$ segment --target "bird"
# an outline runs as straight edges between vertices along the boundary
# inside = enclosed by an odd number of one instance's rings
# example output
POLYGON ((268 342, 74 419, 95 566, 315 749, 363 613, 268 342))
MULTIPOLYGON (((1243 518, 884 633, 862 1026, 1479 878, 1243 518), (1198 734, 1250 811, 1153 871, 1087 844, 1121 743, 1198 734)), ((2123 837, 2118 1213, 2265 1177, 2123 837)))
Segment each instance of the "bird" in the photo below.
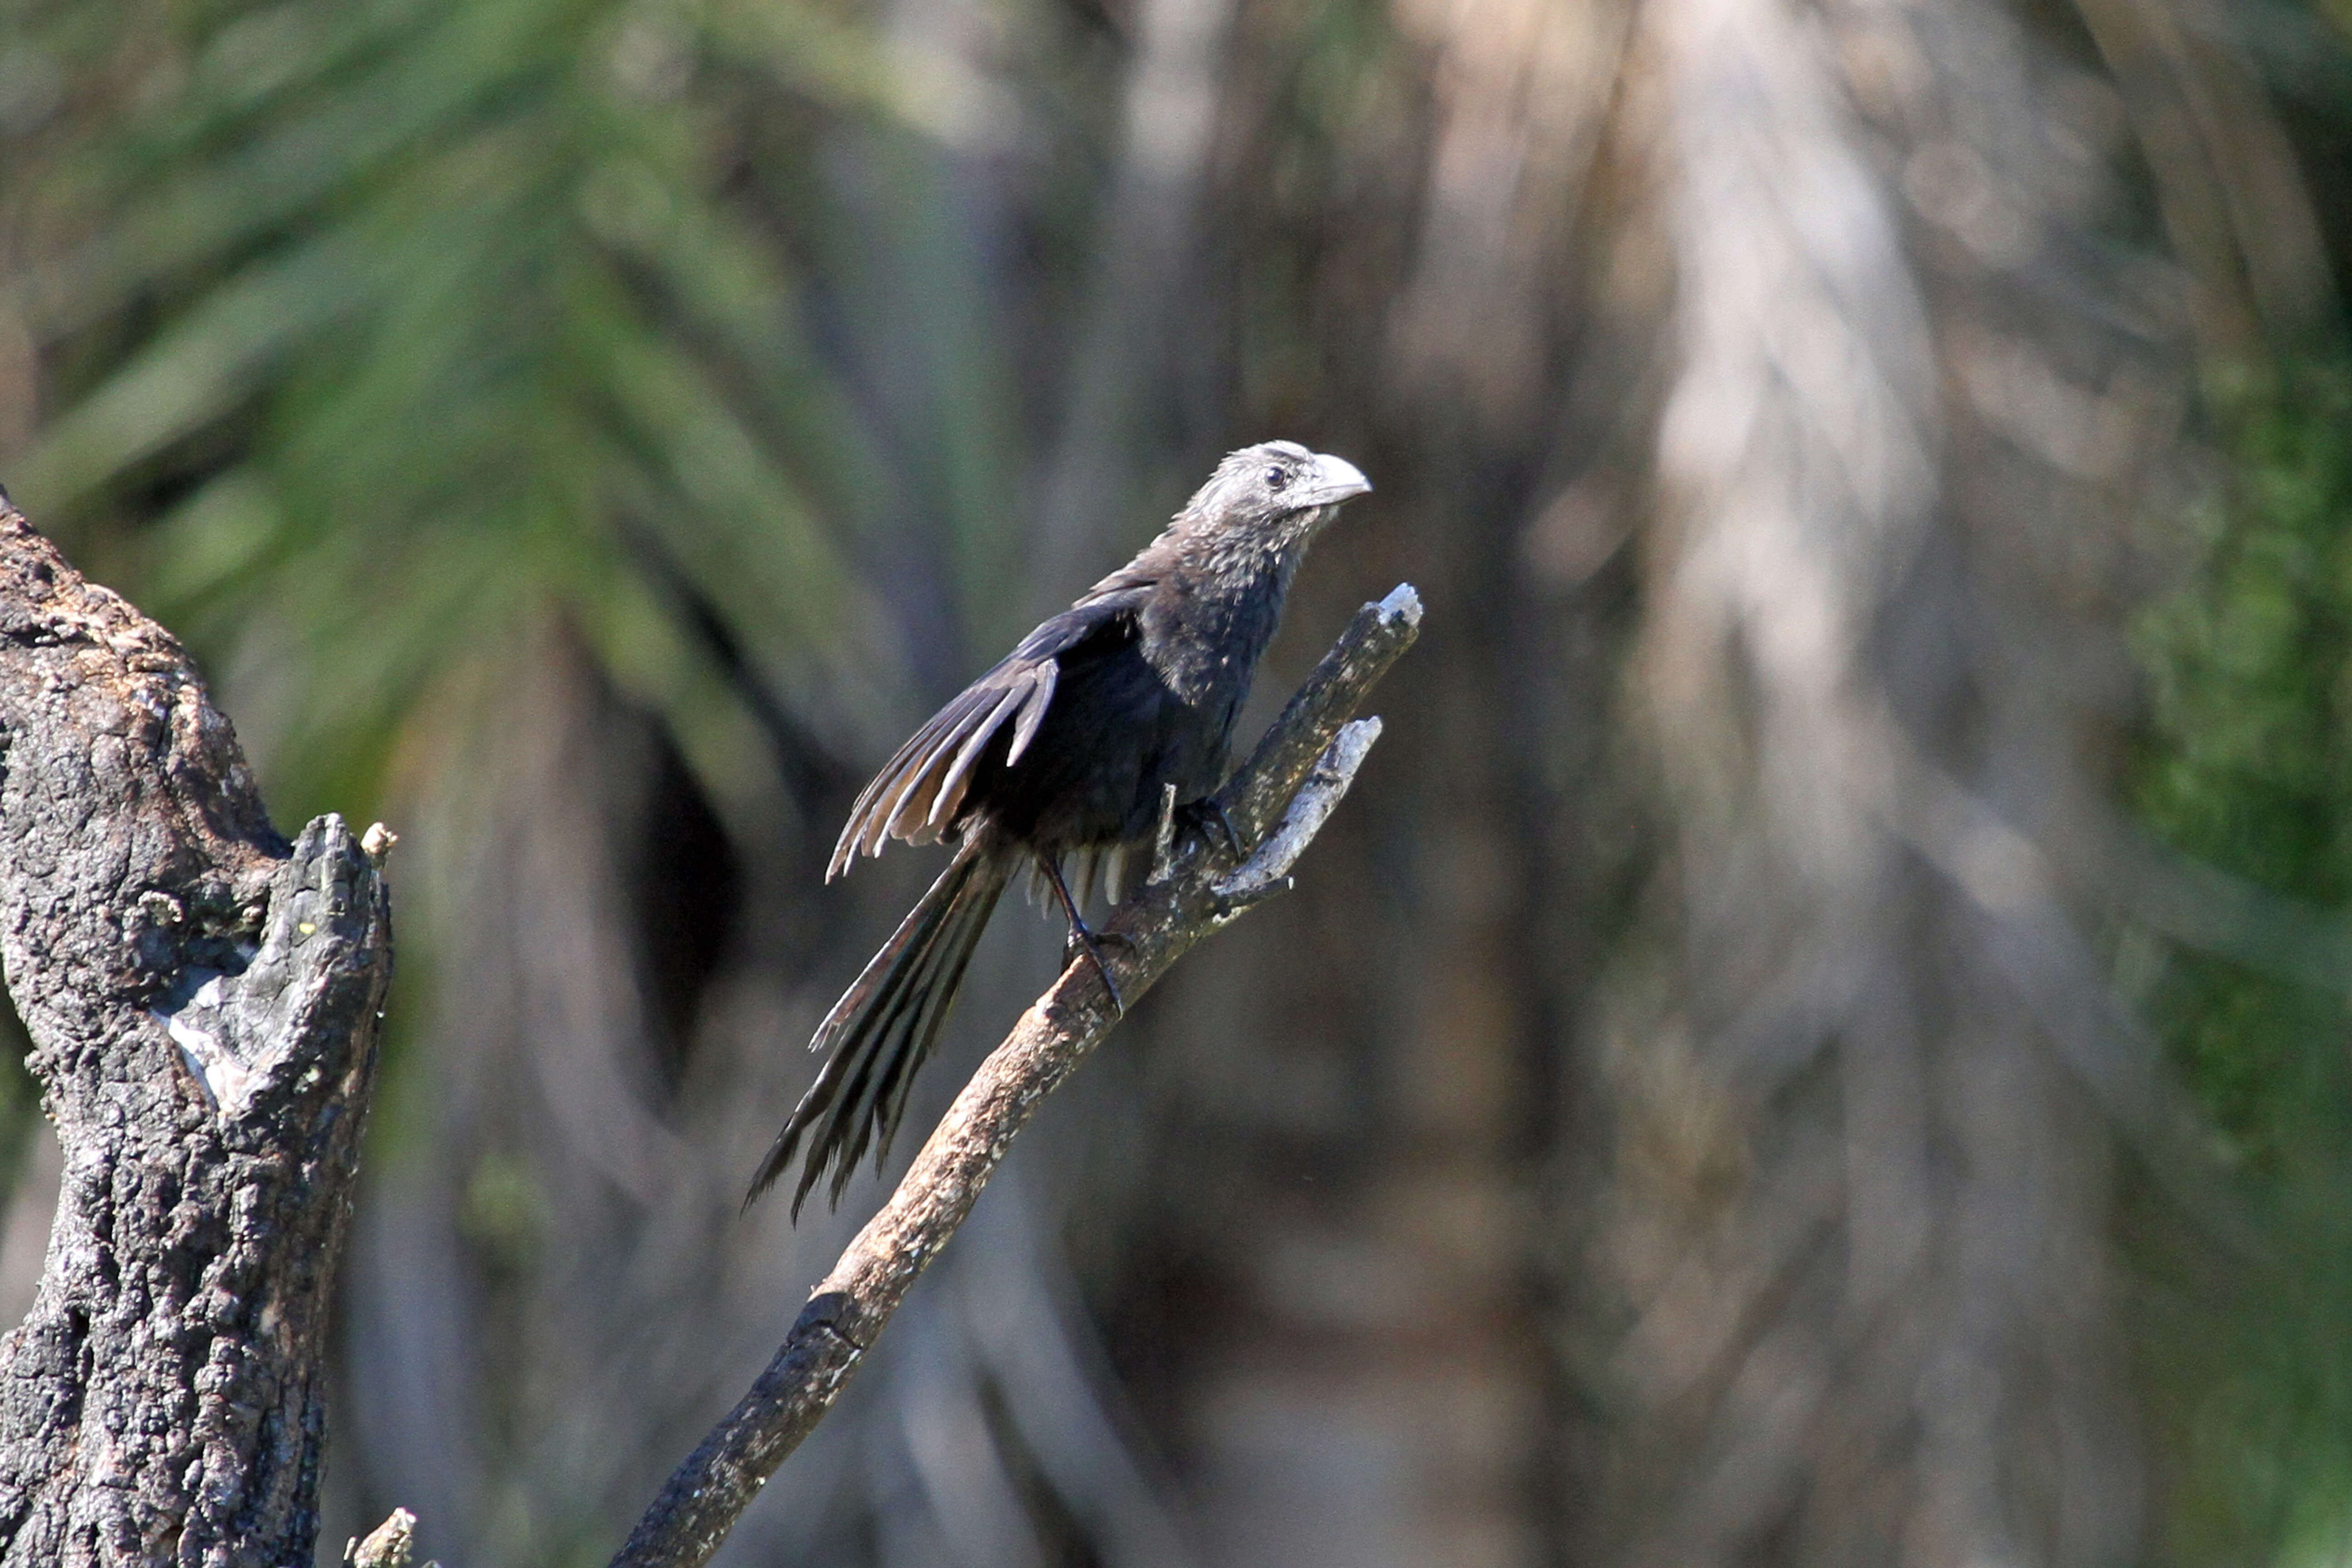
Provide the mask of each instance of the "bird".
POLYGON ((1150 847, 1170 795, 1189 826, 1220 832, 1236 858, 1241 847, 1213 794, 1224 779, 1233 729, 1307 546, 1346 501, 1373 488, 1356 465, 1284 439, 1232 451, 1154 541, 1026 637, 921 725, 857 796, 825 869, 828 884, 890 840, 955 845, 950 864, 821 1022, 810 1044, 826 1060, 762 1160, 742 1205, 748 1208, 800 1158, 793 1218, 828 1170, 835 1205, 868 1146, 881 1169, 917 1070, 932 1049, 979 939, 1007 885, 1024 871, 1051 889, 1069 924, 1069 948, 1085 955, 1119 1013, 1125 1005, 1070 884, 1108 880, 1113 902, 1125 853, 1150 847))

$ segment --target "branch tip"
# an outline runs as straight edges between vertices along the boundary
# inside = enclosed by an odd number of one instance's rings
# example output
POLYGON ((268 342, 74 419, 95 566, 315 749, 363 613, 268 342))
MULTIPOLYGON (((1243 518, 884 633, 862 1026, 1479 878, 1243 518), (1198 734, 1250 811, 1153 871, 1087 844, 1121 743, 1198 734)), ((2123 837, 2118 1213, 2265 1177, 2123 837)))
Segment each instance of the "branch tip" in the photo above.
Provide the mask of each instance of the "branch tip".
POLYGON ((1383 622, 1390 623, 1401 620, 1408 626, 1417 629, 1423 618, 1423 607, 1416 589, 1408 582, 1400 584, 1375 605, 1383 622))
POLYGON ((356 1538, 348 1542, 342 1561, 355 1568, 409 1568, 413 1553, 413 1534, 417 1517, 405 1508, 395 1508, 384 1522, 362 1539, 356 1538))
POLYGON ((1382 722, 1376 715, 1347 722, 1320 754, 1286 808, 1281 821, 1245 864, 1213 885, 1213 890, 1229 909, 1255 902, 1289 888, 1291 868, 1349 790, 1368 752, 1381 733, 1382 722))

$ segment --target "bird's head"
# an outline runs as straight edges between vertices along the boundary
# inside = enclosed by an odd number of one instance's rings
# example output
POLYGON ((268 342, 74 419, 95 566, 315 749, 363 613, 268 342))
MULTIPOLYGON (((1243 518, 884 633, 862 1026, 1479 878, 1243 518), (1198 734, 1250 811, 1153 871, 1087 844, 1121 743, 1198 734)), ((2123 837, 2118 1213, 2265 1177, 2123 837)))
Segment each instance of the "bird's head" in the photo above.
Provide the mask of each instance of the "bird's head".
POLYGON ((1218 529, 1287 540, 1311 535, 1342 501, 1370 491, 1372 485, 1355 466, 1338 457, 1315 453, 1293 441, 1275 440, 1229 453, 1181 514, 1218 529))

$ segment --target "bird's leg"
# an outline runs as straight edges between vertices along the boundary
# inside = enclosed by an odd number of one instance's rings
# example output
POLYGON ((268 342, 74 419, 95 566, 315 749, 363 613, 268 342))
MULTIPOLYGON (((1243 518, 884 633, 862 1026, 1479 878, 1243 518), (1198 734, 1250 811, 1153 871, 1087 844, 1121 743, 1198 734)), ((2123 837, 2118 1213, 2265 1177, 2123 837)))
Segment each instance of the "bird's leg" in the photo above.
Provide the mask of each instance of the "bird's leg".
POLYGON ((1122 996, 1108 968, 1097 944, 1096 935, 1085 922, 1067 886, 1056 858, 1041 853, 1038 857, 1065 909, 1070 925, 1069 942, 1081 948, 1091 962, 1112 1002, 1116 1016, 1123 1016, 1125 1009, 1122 996))
POLYGON ((1208 837, 1213 828, 1232 858, 1238 862, 1246 858, 1246 852, 1238 831, 1217 795, 1212 795, 1183 805, 1177 808, 1188 826, 1208 837))

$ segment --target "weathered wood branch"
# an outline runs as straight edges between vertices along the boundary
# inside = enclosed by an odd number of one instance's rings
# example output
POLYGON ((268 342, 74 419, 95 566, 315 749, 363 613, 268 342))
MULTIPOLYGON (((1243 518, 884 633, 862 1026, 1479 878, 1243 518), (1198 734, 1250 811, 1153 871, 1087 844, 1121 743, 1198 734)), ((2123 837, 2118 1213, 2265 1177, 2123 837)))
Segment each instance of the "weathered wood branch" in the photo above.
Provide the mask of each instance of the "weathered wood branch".
MULTIPOLYGON (((748 1393, 670 1478, 614 1560, 613 1568, 696 1568, 707 1562, 762 1485, 826 1413, 919 1274, 948 1243, 1036 1105, 1074 1071, 1117 1022, 1109 1000, 1086 963, 1072 963, 972 1076, 886 1203, 813 1293, 776 1354, 748 1393)), ((1106 954, 1123 995, 1139 998, 1190 946, 1286 884, 1290 868, 1348 787, 1379 731, 1377 719, 1349 722, 1364 696, 1416 637, 1423 611, 1414 592, 1407 585, 1361 610, 1220 796, 1243 843, 1260 847, 1237 868, 1200 836, 1163 837, 1164 858, 1142 891, 1108 923, 1106 954)))
POLYGON ((277 1568, 311 1561, 322 1443, 327 1321, 374 1071, 376 1025, 392 967, 387 895, 372 856, 336 816, 313 821, 290 846, 270 826, 236 739, 178 642, 115 594, 88 582, 0 498, 0 963, 35 1046, 29 1062, 64 1147, 64 1182, 43 1278, 31 1313, 0 1345, 0 1563, 54 1565, 175 1563, 277 1568))

